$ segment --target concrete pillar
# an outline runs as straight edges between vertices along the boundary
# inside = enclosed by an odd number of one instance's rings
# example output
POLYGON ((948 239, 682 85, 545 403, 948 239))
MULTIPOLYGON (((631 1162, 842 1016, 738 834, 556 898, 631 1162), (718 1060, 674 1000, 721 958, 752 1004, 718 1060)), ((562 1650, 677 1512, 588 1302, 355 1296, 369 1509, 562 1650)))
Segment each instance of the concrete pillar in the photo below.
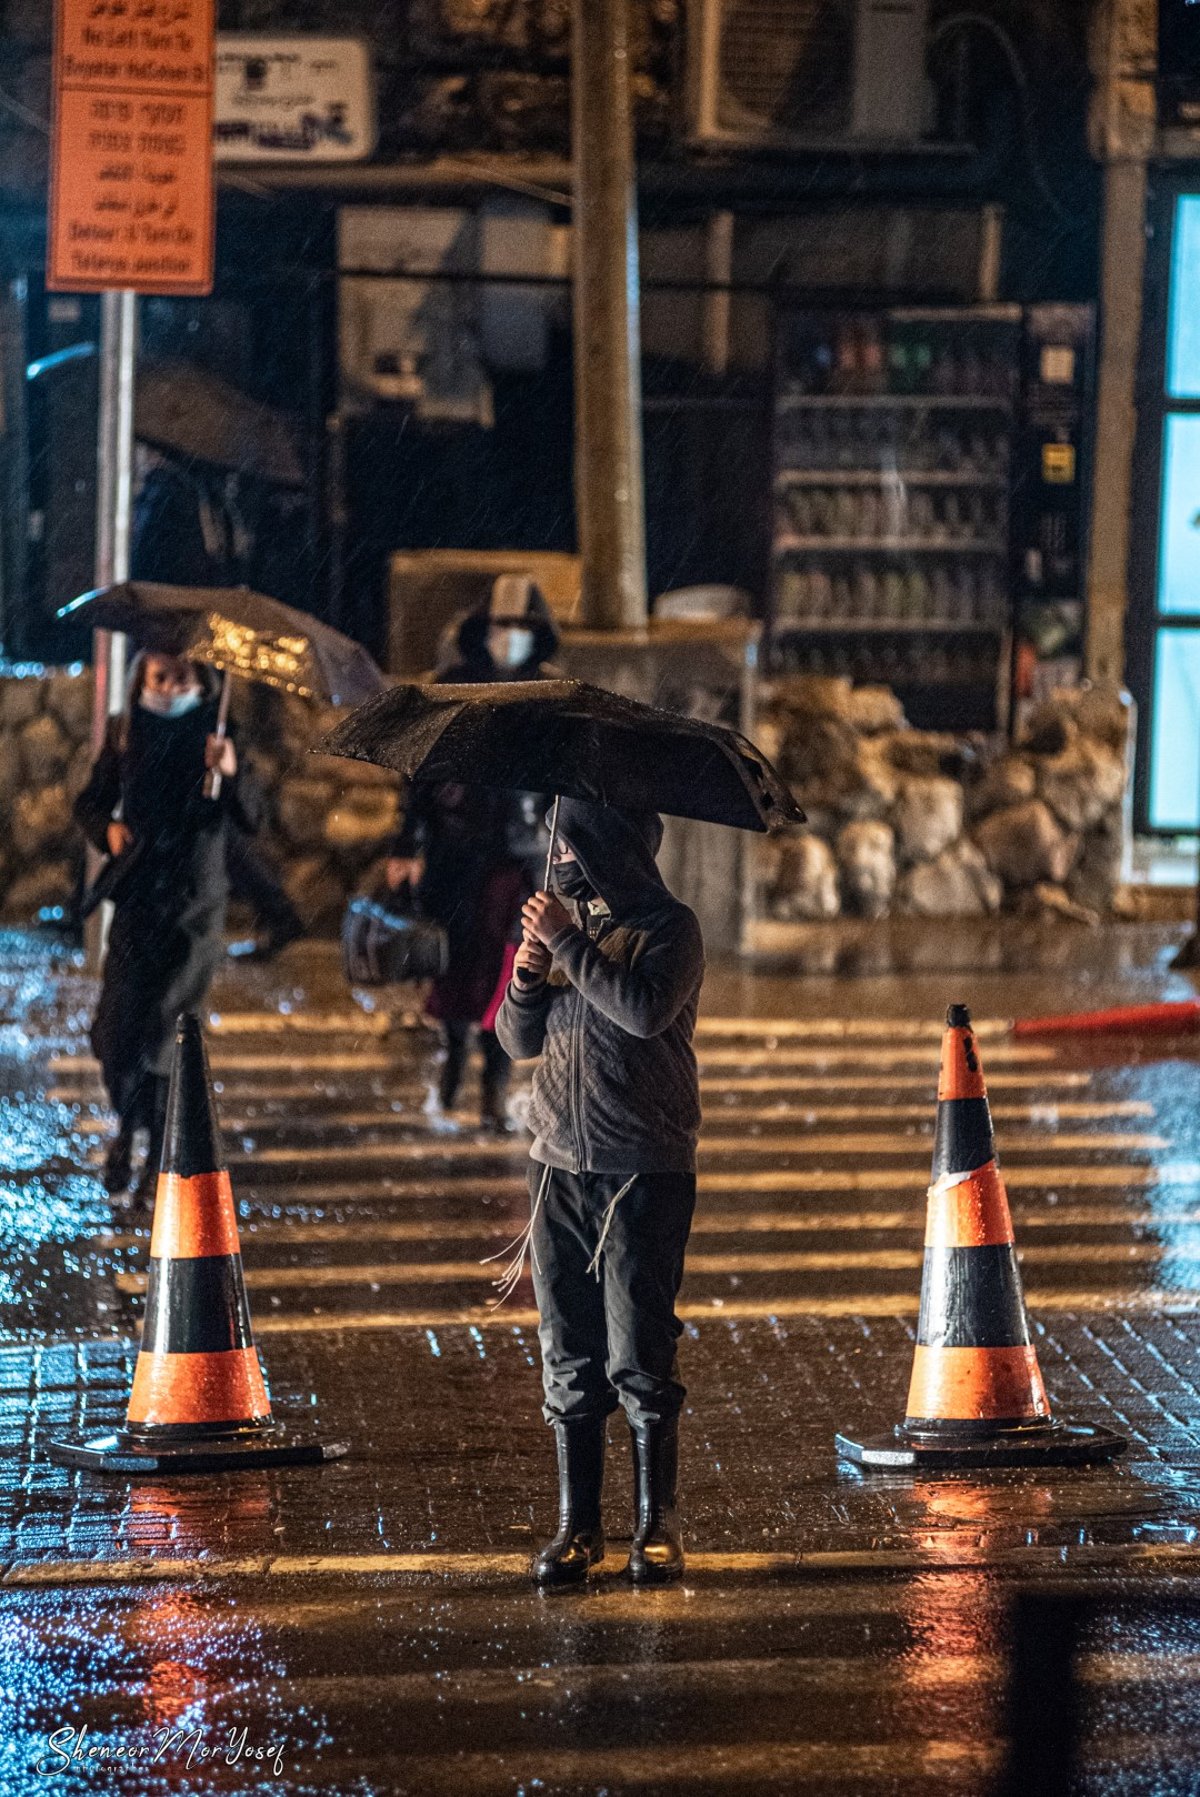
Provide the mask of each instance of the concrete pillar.
POLYGON ((1141 328, 1145 239, 1146 163, 1141 160, 1109 161, 1105 174, 1099 353, 1091 508, 1091 541, 1088 581, 1086 672, 1091 679, 1119 682, 1123 679, 1132 502, 1134 445, 1137 425, 1136 380, 1141 328))
POLYGON ((1100 308, 1100 350, 1096 402, 1095 452, 1092 481, 1086 670, 1090 678, 1119 681, 1123 678, 1136 419, 1136 385, 1142 316, 1147 165, 1155 150, 1156 7, 1153 0, 1104 0, 1091 39, 1095 82, 1089 124, 1093 152, 1105 167, 1100 308))
POLYGON ((637 221, 627 0, 573 0, 572 111, 574 256, 575 476, 577 529, 582 561, 582 622, 594 629, 637 628, 647 617, 642 456, 637 221))

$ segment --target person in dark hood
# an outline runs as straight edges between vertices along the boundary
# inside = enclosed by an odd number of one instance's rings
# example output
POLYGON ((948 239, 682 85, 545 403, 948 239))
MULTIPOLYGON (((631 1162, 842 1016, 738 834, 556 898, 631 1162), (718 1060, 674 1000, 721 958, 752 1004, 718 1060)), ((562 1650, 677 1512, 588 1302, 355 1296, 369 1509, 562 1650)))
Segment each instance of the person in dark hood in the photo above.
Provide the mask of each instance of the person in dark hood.
POLYGON ((144 653, 133 664, 128 714, 113 721, 87 784, 75 802, 75 817, 91 843, 107 856, 129 860, 126 872, 111 888, 114 911, 91 1042, 120 1125, 107 1153, 103 1178, 110 1193, 124 1192, 130 1182, 134 1133, 141 1127, 149 1131, 148 1155, 135 1194, 140 1200, 152 1193, 160 1158, 171 1049, 178 1013, 201 1005, 221 955, 227 896, 226 833, 232 827, 254 831, 261 811, 256 787, 239 763, 233 737, 217 735, 218 685, 210 669, 172 654, 144 653), (215 799, 204 796, 207 770, 221 773, 221 790, 215 799))
MULTIPOLYGON (((476 786, 419 784, 411 788, 403 830, 388 848, 387 884, 393 891, 408 886, 416 891, 423 914, 442 925, 448 936, 448 961, 445 973, 434 982, 427 1009, 442 1025, 445 1053, 436 1090, 431 1092, 428 1109, 437 1120, 454 1108, 465 1071, 471 1028, 477 1025, 483 1060, 481 1123, 498 1132, 509 1130, 506 1102, 510 1063, 495 1033, 495 1016, 509 979, 521 931, 521 906, 537 885, 543 853, 539 798, 476 786)), ((496 579, 487 604, 468 614, 457 631, 456 658, 436 677, 440 683, 453 684, 537 679, 559 640, 543 595, 529 576, 511 575, 496 579)))
POLYGON ((555 1430, 559 1475, 559 1530, 534 1559, 531 1576, 541 1585, 582 1582, 605 1553, 600 1503, 608 1414, 623 1406, 633 1438, 636 1514, 628 1571, 635 1583, 659 1583, 682 1577, 683 1557, 677 1515, 678 1417, 684 1396, 675 1349, 681 1328, 674 1310, 693 1213, 700 1101, 692 1038, 705 963, 700 929, 694 914, 668 892, 655 862, 663 830, 658 816, 562 799, 551 892, 539 892, 523 907, 524 937, 497 1021, 499 1041, 513 1058, 539 1058, 530 1101, 532 1210, 528 1231, 540 1319, 545 1417, 555 1430))

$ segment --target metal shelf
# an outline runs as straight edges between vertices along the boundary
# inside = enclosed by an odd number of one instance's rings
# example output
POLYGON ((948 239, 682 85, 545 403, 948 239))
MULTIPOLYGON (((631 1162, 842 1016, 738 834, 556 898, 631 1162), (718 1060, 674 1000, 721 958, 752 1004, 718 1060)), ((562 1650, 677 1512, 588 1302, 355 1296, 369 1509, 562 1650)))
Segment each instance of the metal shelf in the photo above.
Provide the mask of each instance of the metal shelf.
POLYGON ((787 618, 777 621, 772 630, 776 638, 799 634, 831 634, 846 635, 869 634, 885 635, 896 634, 944 634, 1001 636, 1005 634, 1006 625, 944 619, 855 619, 842 621, 825 618, 802 619, 787 618))
POLYGON ((1005 490, 1008 484, 1005 475, 932 470, 922 471, 782 469, 776 476, 776 490, 781 491, 800 486, 831 486, 877 488, 885 485, 1005 490))
POLYGON ((785 394, 777 399, 777 410, 818 409, 885 409, 962 410, 1012 412, 1012 400, 999 395, 985 394, 785 394))
POLYGON ((915 553, 1005 555, 1008 549, 1005 542, 979 539, 933 541, 927 538, 874 538, 807 536, 780 533, 775 537, 774 554, 779 555, 802 552, 911 554, 915 553))

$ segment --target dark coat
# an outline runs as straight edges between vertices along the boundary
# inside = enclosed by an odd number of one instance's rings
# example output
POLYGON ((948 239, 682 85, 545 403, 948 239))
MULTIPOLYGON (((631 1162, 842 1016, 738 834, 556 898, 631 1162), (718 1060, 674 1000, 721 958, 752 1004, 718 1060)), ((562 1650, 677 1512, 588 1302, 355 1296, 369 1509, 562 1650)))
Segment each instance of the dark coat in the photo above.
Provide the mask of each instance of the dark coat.
MULTIPOLYGON (((505 969, 507 953, 520 938, 520 908, 543 877, 545 849, 540 820, 545 807, 541 796, 506 792, 482 786, 450 784, 430 786, 417 783, 409 791, 403 828, 386 852, 405 859, 420 855, 426 863, 419 897, 423 913, 446 929, 448 943, 447 972, 434 983, 429 1005, 432 1014, 447 1021, 478 1023, 489 1011, 505 969)), ((437 677, 441 685, 541 678, 541 663, 557 646, 557 635, 547 615, 529 618, 534 637, 533 656, 518 668, 498 670, 487 651, 488 611, 484 606, 465 617, 457 634, 458 659, 437 677)))
POLYGON ((692 1041, 704 966, 702 935, 695 915, 667 891, 654 859, 663 831, 658 817, 562 799, 558 825, 607 910, 572 906, 576 921, 553 938, 553 969, 547 981, 529 988, 511 982, 497 1018, 497 1036, 507 1053, 518 1060, 541 1056, 534 1077, 530 1110, 534 1159, 571 1172, 637 1173, 694 1171, 700 1116, 698 1076, 692 1041))
POLYGON ((261 817, 261 801, 253 778, 241 765, 234 780, 224 780, 218 800, 203 797, 205 741, 216 725, 217 700, 213 694, 180 720, 161 719, 135 705, 128 720, 114 720, 87 784, 75 803, 75 817, 93 845, 107 854, 106 831, 119 805, 135 840, 136 858, 114 892, 114 909, 100 1001, 92 1029, 92 1042, 116 1108, 123 1113, 144 1073, 167 1074, 176 1016, 201 1004, 221 956, 227 897, 226 834, 231 824, 253 832, 261 817))

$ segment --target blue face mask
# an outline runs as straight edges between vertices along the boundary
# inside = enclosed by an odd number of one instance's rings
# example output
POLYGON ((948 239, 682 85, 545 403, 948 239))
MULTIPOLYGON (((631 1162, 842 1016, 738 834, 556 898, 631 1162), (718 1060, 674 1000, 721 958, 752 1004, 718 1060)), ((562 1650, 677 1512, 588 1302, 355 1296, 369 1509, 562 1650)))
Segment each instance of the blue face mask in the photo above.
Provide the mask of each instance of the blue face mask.
POLYGON ((144 690, 140 696, 139 703, 141 708, 161 718, 174 720, 187 715, 202 702, 203 695, 199 687, 173 694, 161 694, 144 690))

